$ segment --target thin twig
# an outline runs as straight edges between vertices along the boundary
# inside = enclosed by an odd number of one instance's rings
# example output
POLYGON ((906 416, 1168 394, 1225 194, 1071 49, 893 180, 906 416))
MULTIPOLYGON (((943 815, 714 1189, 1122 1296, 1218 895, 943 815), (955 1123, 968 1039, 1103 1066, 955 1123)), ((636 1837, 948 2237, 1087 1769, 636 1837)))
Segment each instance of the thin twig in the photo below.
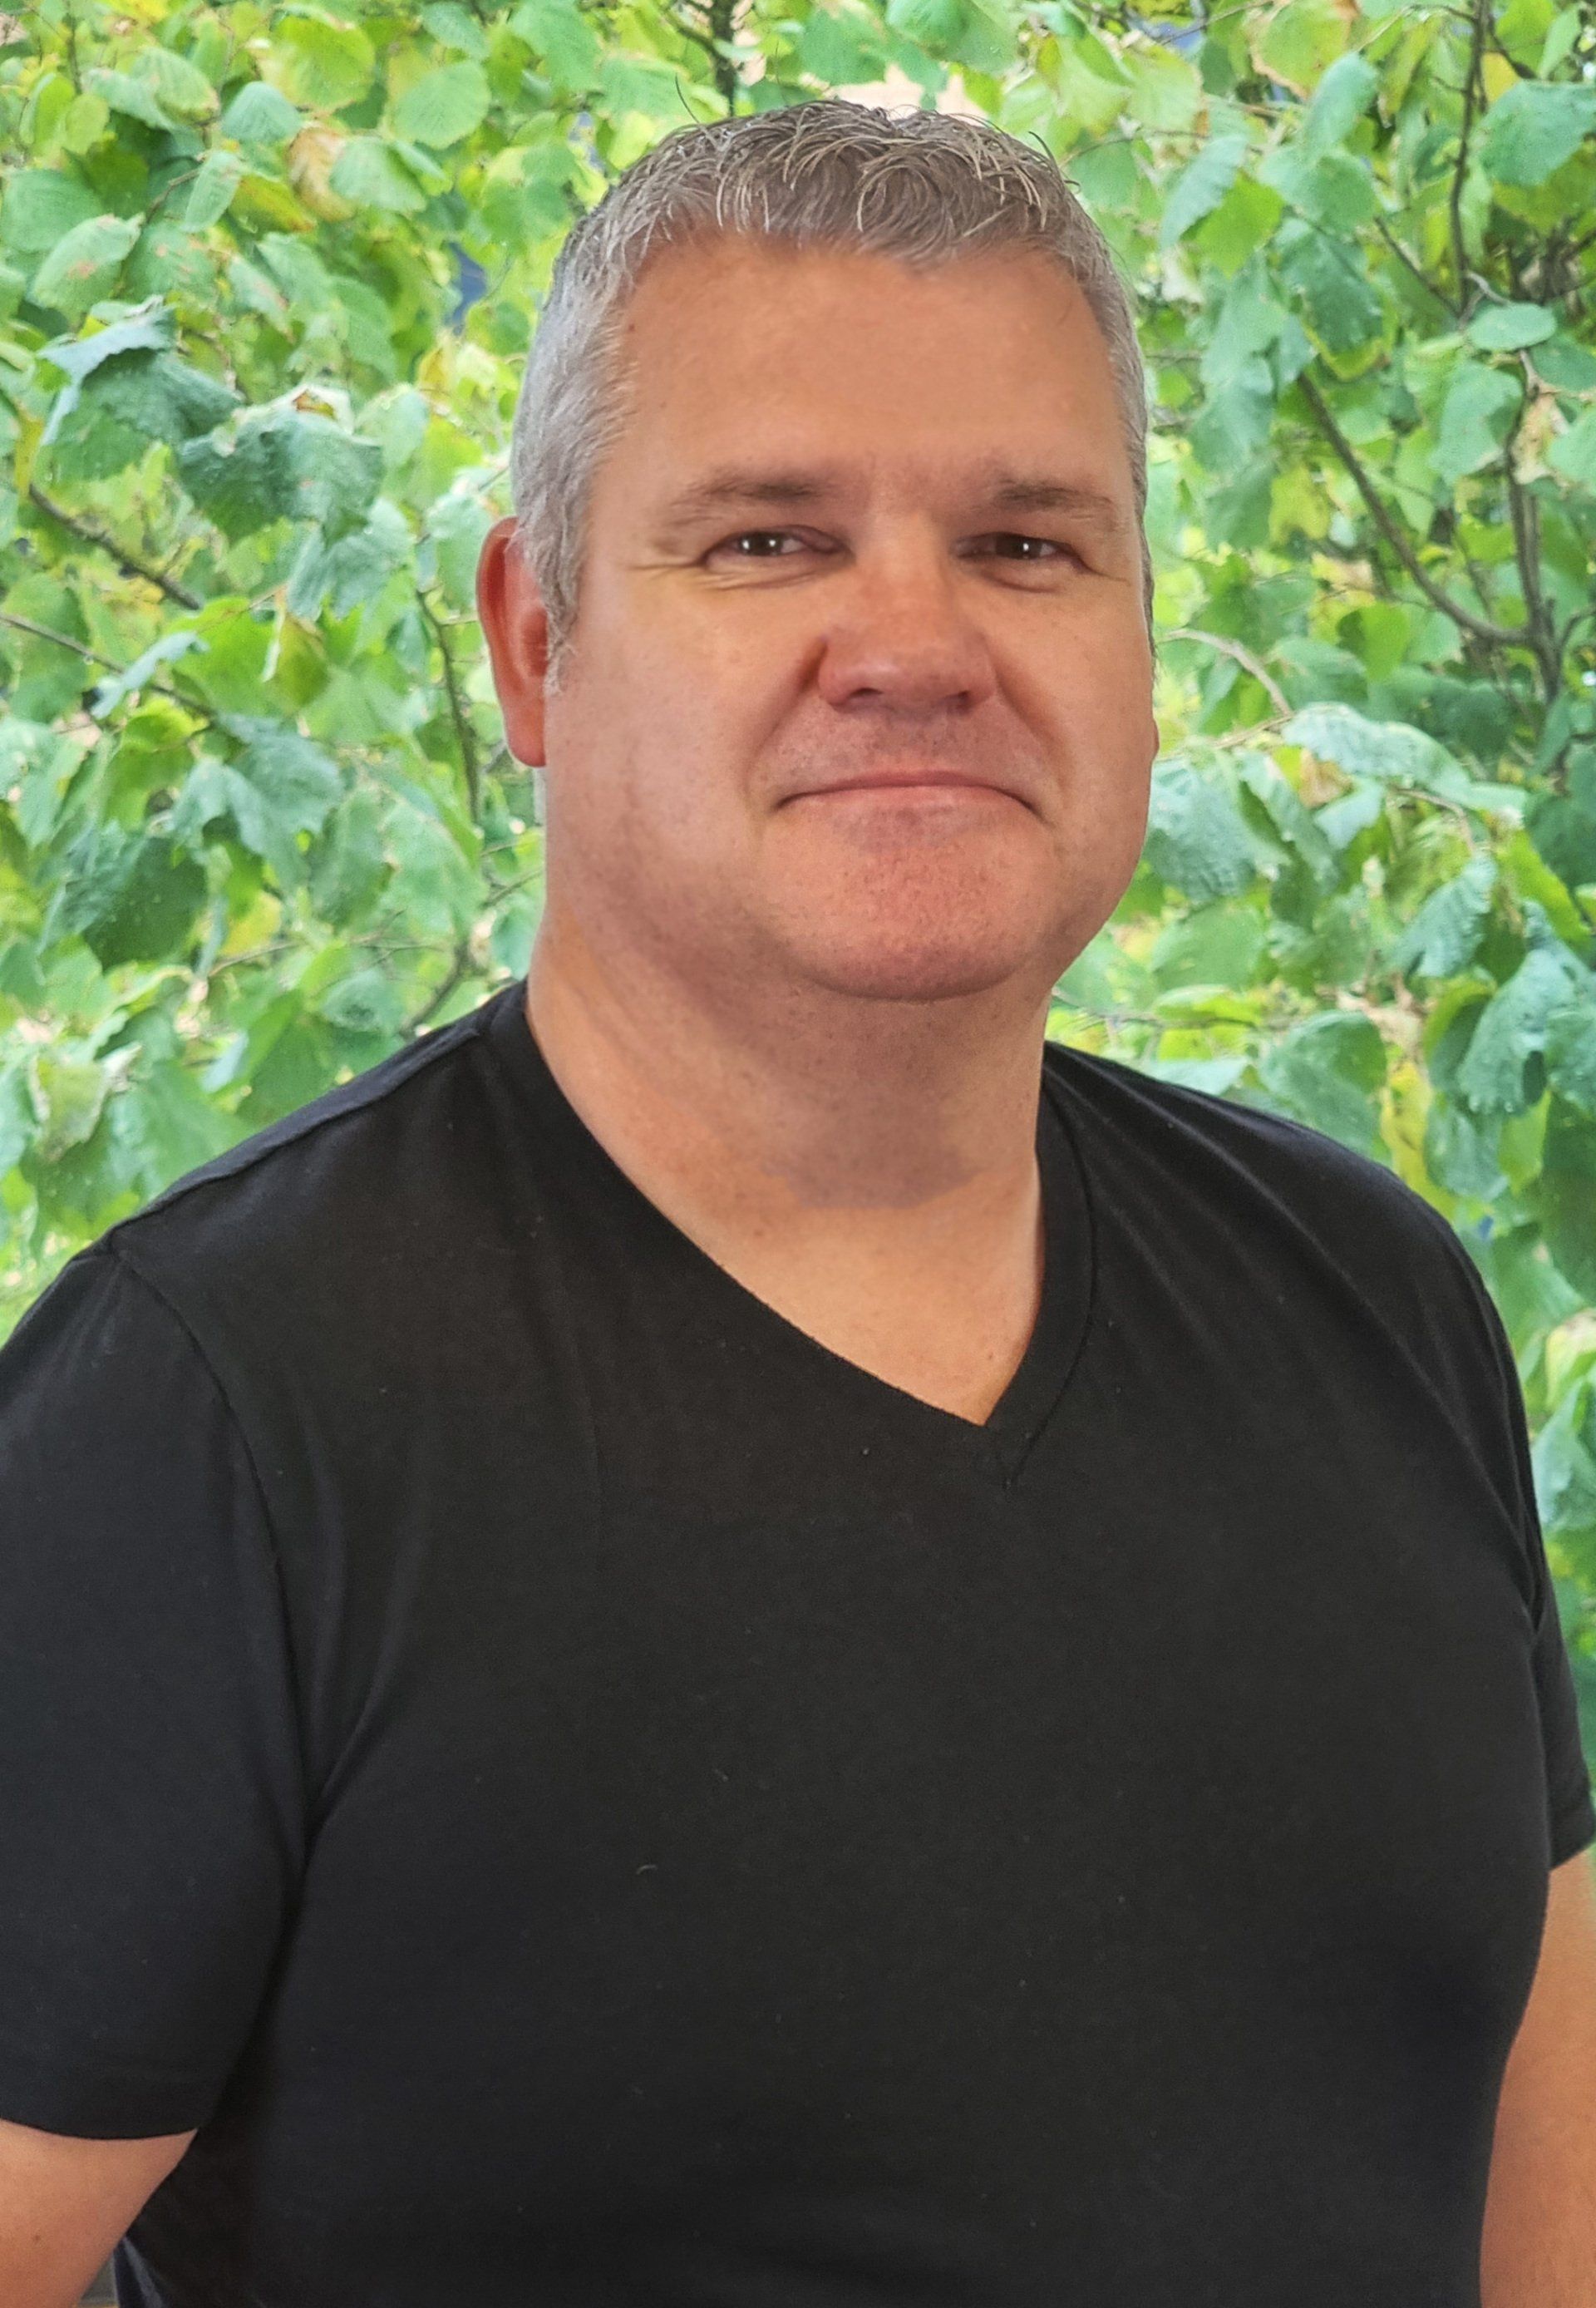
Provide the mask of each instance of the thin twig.
POLYGON ((1455 309, 1448 298, 1430 280, 1389 228, 1384 217, 1377 212, 1373 221, 1393 252, 1407 268, 1413 277, 1449 315, 1454 314, 1455 309))
POLYGON ((153 584, 168 598, 192 610, 199 611, 204 606, 201 598, 177 581, 148 564, 99 530, 58 505, 34 483, 30 483, 28 494, 30 501, 49 518, 85 542, 107 553, 126 573, 153 584))
POLYGON ((0 622, 48 642, 75 653, 118 675, 126 669, 73 636, 65 635, 13 613, 0 611, 0 622))
POLYGON ((1463 92, 1463 113, 1456 166, 1454 172, 1449 194, 1450 224, 1458 294, 1457 311, 1461 314, 1466 301, 1465 283, 1467 268, 1461 215, 1462 187, 1466 170, 1476 84, 1485 30, 1484 9, 1488 0, 1476 0, 1470 54, 1463 92))
MULTIPOLYGON (((0 623, 15 628, 45 642, 71 651, 121 677, 129 670, 80 641, 10 612, 0 612, 0 623)), ((167 697, 209 726, 214 726, 212 716, 202 706, 164 683, 150 676, 137 685, 167 697)))
POLYGON ((1533 633, 1529 626, 1508 628, 1474 616, 1444 592, 1420 563, 1409 539, 1402 533, 1377 495, 1357 454, 1341 431, 1320 393, 1305 369, 1296 380, 1317 421, 1358 487, 1379 530, 1426 596, 1465 631, 1494 644, 1533 646, 1533 633))
POLYGON ((1282 718, 1288 717, 1292 710, 1283 693, 1255 654, 1236 640, 1203 630, 1181 626, 1167 630, 1163 637, 1166 640, 1188 639, 1206 643, 1231 657, 1254 676, 1266 690, 1282 718))
POLYGON ((479 773, 476 743, 464 702, 459 690, 443 621, 439 617, 424 594, 418 592, 417 598, 422 612, 435 633, 442 656, 446 692, 462 759, 469 814, 474 825, 478 822, 480 812, 479 773))

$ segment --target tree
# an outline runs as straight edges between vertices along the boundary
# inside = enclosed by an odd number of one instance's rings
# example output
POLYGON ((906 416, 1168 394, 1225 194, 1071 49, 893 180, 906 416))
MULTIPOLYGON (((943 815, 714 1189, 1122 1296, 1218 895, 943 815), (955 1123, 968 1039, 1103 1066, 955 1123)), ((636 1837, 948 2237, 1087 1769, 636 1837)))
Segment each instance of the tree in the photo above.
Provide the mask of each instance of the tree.
POLYGON ((1149 1070, 1301 1118, 1394 1168, 1458 1229, 1508 1323, 1531 1409, 1537 1494, 1596 1755, 1596 9, 1581 4, 1298 0, 1200 15, 1011 0, 692 0, 356 4, 55 0, 0 24, 0 422, 9 456, 1 486, 0 1189, 9 1322, 67 1255, 189 1167, 467 1007, 525 963, 540 903, 541 842, 532 778, 505 751, 472 606, 476 554, 506 495, 508 424, 539 296, 569 224, 669 126, 837 90, 969 103, 1056 154, 1102 225, 1137 297, 1154 400, 1150 478, 1164 736, 1144 858, 1120 909, 1060 986, 1052 1031, 1149 1070))

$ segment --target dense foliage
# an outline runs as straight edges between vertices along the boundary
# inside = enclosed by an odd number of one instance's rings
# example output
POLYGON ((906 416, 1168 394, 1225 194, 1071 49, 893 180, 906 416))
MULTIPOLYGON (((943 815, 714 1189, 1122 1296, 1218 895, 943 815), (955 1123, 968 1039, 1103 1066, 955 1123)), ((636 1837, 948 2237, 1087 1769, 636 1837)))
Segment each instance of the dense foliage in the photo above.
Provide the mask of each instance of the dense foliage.
POLYGON ((1052 0, 514 1, 49 1, 0 25, 0 1218, 7 1324, 66 1255, 186 1168, 468 1005, 524 963, 537 918, 542 852, 532 779, 505 752, 472 603, 476 548, 506 495, 508 422, 539 294, 569 223, 669 126, 831 91, 971 105, 1055 152, 1104 228, 1137 296, 1154 402, 1149 525, 1157 566, 1164 742, 1145 857, 1117 915, 1060 986, 1054 1030, 1147 1068, 1302 1118, 1394 1168, 1459 1229, 1508 1321, 1530 1404, 1540 1503, 1596 1754, 1596 6, 1328 0, 1134 15, 1052 0))

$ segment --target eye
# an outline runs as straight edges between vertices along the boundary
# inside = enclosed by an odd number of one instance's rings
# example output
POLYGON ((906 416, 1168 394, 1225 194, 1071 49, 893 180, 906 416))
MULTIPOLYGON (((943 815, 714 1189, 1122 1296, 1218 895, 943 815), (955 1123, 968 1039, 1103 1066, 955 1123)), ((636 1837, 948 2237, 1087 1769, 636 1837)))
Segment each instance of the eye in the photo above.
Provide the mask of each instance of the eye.
MULTIPOLYGON (((992 532, 992 540, 983 539, 978 542, 999 540, 1014 545, 1047 547, 1051 556, 1065 555, 1084 567, 1082 557, 1074 548, 1055 539, 1045 538, 1025 533, 992 532)), ((757 529, 734 534, 711 549, 712 555, 755 539, 802 538, 799 531, 788 530, 757 529)), ((1027 555, 1021 562, 1021 565, 1047 566, 1051 564, 1039 556, 1027 555)), ((778 555, 742 554, 734 556, 752 560, 776 559, 788 556, 778 555)))

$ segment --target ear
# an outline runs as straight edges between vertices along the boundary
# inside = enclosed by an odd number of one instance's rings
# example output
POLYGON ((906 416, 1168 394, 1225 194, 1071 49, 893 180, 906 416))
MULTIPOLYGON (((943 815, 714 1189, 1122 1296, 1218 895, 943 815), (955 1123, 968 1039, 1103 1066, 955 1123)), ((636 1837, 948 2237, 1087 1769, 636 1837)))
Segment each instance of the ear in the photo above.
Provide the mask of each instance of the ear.
POLYGON ((514 758, 527 767, 545 764, 544 678, 547 662, 547 615, 534 577, 516 539, 516 521, 511 515, 494 523, 483 542, 476 575, 477 613, 488 647, 493 681, 501 706, 508 747, 514 758))

